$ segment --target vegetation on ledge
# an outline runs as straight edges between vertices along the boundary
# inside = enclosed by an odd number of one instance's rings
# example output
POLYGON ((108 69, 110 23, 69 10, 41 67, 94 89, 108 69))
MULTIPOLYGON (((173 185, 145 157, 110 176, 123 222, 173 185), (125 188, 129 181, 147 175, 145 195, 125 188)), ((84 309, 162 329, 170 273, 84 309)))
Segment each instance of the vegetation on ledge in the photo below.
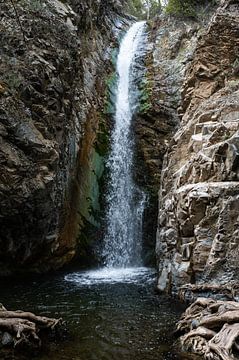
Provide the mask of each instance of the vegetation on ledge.
POLYGON ((153 17, 159 13, 161 12, 161 1, 159 0, 128 0, 127 3, 127 11, 134 16, 140 19, 148 19, 153 17))
POLYGON ((205 11, 205 5, 214 5, 218 2, 215 0, 169 0, 165 9, 166 14, 180 16, 187 17, 198 18, 202 15, 202 11, 205 11))

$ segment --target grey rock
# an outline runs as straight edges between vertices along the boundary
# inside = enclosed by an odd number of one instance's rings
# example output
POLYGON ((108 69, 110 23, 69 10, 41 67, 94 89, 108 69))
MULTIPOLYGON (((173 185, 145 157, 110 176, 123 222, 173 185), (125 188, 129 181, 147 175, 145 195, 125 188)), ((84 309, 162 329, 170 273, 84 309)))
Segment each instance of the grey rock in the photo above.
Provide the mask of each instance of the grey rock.
POLYGON ((13 337, 8 332, 4 332, 2 336, 2 341, 1 339, 2 346, 8 346, 12 345, 13 341, 13 337))
POLYGON ((119 31, 129 25, 129 20, 125 21, 115 1, 78 1, 72 0, 68 2, 55 1, 33 2, 29 0, 15 3, 23 25, 24 35, 16 23, 16 16, 11 2, 1 2, 0 6, 2 34, 0 41, 1 52, 0 73, 0 195, 0 276, 21 271, 33 271, 40 272, 58 268, 71 260, 80 248, 79 235, 85 220, 89 214, 82 214, 79 203, 87 209, 92 205, 87 203, 88 195, 85 190, 89 172, 92 167, 90 163, 97 135, 97 131, 104 106, 107 79, 112 65, 110 59, 104 59, 105 50, 115 46, 116 39, 114 33, 117 22, 119 31))
MULTIPOLYGON (((191 284, 195 292, 202 284, 206 284, 210 294, 210 285, 218 284, 218 296, 220 296, 220 288, 227 285, 233 287, 234 282, 239 282, 239 242, 238 233, 239 211, 239 183, 238 179, 239 167, 238 157, 239 149, 238 139, 239 123, 239 82, 232 70, 232 65, 237 57, 236 47, 238 43, 239 25, 238 15, 239 5, 235 3, 233 9, 229 6, 225 8, 220 7, 212 18, 207 29, 196 43, 194 53, 185 75, 185 80, 181 90, 182 99, 180 109, 182 120, 164 159, 163 174, 159 196, 159 227, 157 233, 157 244, 156 248, 159 273, 159 289, 179 295, 181 288, 191 284)), ((198 289, 197 296, 201 293, 198 289)))

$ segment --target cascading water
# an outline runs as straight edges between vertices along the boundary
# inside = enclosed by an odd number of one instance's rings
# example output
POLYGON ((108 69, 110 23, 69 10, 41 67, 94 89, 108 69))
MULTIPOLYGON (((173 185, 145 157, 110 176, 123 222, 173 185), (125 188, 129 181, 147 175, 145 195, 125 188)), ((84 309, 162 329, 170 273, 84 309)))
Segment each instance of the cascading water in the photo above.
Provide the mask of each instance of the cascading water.
POLYGON ((111 152, 107 164, 110 176, 109 187, 106 200, 108 205, 106 217, 106 222, 107 226, 103 252, 104 262, 107 267, 116 267, 118 268, 141 265, 142 235, 142 221, 145 199, 145 195, 135 184, 133 178, 133 155, 134 141, 131 131, 132 120, 138 99, 135 95, 135 86, 133 85, 134 59, 142 50, 140 46, 143 40, 145 22, 136 22, 128 31, 122 41, 117 61, 118 84, 117 88, 116 97, 115 125, 113 130, 111 152))

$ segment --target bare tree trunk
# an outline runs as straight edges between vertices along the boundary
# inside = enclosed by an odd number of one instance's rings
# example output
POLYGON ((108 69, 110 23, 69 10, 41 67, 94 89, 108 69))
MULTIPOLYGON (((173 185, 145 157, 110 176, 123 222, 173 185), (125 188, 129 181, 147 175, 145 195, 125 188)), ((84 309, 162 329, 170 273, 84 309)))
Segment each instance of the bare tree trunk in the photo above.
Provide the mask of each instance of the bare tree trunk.
POLYGON ((147 14, 147 20, 149 20, 150 16, 150 1, 148 0, 146 0, 146 4, 147 14))

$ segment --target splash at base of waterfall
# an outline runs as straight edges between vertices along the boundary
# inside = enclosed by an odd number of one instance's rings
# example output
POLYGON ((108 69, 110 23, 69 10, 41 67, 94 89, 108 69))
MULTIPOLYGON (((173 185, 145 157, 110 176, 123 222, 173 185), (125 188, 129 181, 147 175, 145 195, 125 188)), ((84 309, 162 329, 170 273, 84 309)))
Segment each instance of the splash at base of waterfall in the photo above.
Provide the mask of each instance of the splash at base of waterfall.
POLYGON ((137 282, 151 283, 155 281, 156 272, 155 269, 148 268, 144 267, 135 267, 131 268, 105 268, 97 270, 93 270, 80 272, 76 272, 65 276, 65 280, 79 285, 79 286, 100 284, 129 283, 139 283, 137 282))
POLYGON ((152 281, 156 281, 154 272, 143 268, 116 270, 109 269, 107 283, 104 277, 106 271, 74 272, 66 274, 58 273, 51 276, 43 276, 31 279, 19 279, 0 282, 1 292, 1 301, 13 309, 24 308, 51 317, 61 317, 66 321, 70 336, 67 340, 56 344, 54 342, 37 360, 119 360, 185 360, 184 356, 177 355, 177 349, 173 349, 173 342, 172 331, 183 310, 180 304, 163 296, 159 296, 154 293, 152 281))

